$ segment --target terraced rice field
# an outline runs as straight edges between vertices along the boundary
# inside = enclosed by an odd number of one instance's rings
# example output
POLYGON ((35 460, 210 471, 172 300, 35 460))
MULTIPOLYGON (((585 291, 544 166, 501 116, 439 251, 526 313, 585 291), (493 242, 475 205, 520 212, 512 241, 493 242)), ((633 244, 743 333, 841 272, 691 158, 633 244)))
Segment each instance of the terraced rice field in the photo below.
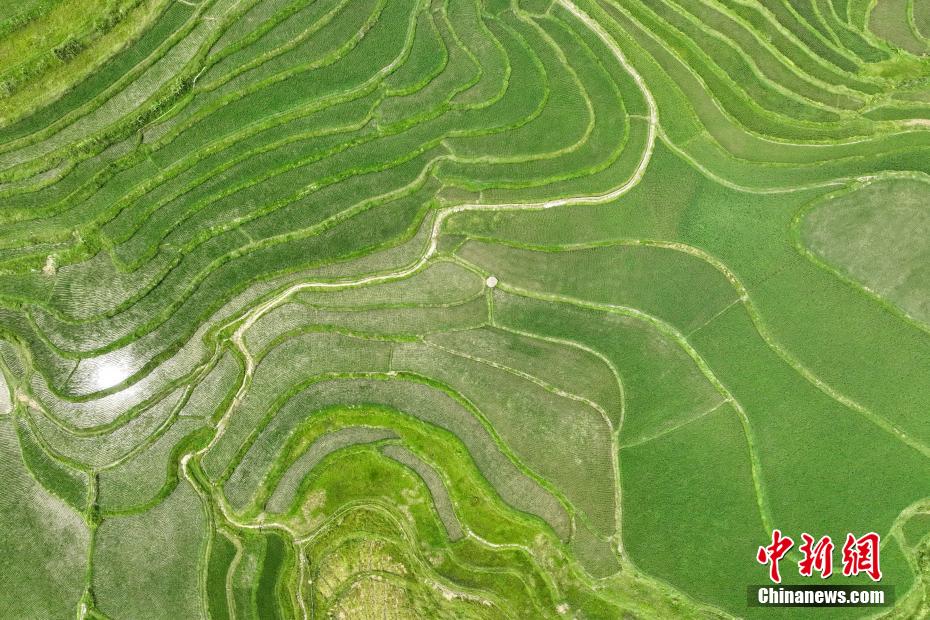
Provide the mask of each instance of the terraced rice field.
MULTIPOLYGON (((0 612, 3 618, 594 618, 856 617, 876 609, 770 609, 747 606, 746 587, 768 579, 755 557, 775 529, 844 538, 847 532, 881 534, 882 585, 894 586, 895 603, 877 611, 901 619, 930 615, 930 3, 924 0, 29 0, 0 8, 0 612)), ((787 583, 812 583, 796 575, 796 549, 782 562, 787 583)), ((870 583, 835 575, 828 583, 870 583)))

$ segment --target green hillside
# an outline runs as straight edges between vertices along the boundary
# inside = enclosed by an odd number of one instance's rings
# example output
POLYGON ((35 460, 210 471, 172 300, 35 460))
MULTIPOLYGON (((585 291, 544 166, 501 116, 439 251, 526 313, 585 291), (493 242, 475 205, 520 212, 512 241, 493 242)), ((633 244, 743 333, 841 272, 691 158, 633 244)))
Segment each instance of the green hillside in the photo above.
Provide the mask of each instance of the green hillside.
MULTIPOLYGON (((0 520, 0 618, 522 618, 928 617, 930 603, 930 2, 911 0, 32 0, 0 8, 0 520), (847 533, 880 533, 882 585, 894 587, 893 607, 780 609, 747 606, 747 586, 768 583, 755 555, 774 531, 832 537, 837 547, 832 585, 873 583, 841 575, 840 550, 847 533)), ((818 584, 797 574, 798 547, 781 562, 786 583, 818 584)))

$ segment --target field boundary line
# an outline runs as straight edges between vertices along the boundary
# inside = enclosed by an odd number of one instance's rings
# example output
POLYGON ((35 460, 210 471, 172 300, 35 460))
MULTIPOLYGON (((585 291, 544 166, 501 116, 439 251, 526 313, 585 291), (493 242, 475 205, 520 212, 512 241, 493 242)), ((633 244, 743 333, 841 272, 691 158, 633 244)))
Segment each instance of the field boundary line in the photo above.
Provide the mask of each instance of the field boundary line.
POLYGON ((659 318, 635 308, 620 305, 592 302, 569 296, 539 292, 514 286, 501 282, 498 287, 513 294, 545 301, 573 305, 583 308, 622 315, 643 321, 661 333, 671 338, 689 355, 701 372, 717 391, 731 402, 743 429, 746 441, 750 464, 750 471, 762 524, 767 530, 771 530, 773 521, 761 476, 761 462, 758 457, 754 435, 747 414, 739 402, 714 373, 704 359, 675 327, 659 318))

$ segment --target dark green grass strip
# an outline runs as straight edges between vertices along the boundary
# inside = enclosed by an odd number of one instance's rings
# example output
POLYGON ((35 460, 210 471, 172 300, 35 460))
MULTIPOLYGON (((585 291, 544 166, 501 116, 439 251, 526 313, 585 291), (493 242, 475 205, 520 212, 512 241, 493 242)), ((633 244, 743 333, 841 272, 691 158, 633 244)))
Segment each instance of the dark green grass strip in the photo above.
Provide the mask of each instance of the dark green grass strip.
POLYGON ((174 2, 167 9, 137 41, 131 42, 120 52, 102 67, 95 71, 56 101, 28 116, 6 127, 0 128, 0 142, 13 140, 51 125, 73 110, 91 100, 117 81, 156 49, 185 23, 196 12, 196 7, 182 2, 174 2))
POLYGON ((213 620, 226 620, 230 617, 229 613, 226 588, 226 577, 230 566, 235 556, 236 550, 233 544, 224 535, 217 533, 214 537, 208 564, 206 590, 209 617, 213 620))
POLYGON ((35 477, 44 487, 80 512, 86 511, 88 498, 88 489, 85 475, 69 468, 53 459, 43 450, 35 436, 25 420, 17 417, 17 432, 20 442, 24 462, 35 477))
POLYGON ((256 593, 256 606, 260 619, 275 620, 281 618, 280 607, 277 594, 277 587, 282 571, 286 554, 286 544, 280 536, 274 533, 266 535, 266 549, 264 562, 256 593))

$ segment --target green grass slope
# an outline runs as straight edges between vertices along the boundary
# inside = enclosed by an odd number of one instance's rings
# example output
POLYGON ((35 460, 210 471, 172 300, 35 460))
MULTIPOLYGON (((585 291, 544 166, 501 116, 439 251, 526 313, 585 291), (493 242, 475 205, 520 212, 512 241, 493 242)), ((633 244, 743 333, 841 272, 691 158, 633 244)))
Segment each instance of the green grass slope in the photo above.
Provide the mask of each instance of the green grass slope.
MULTIPOLYGON (((4 558, 0 610, 22 618, 605 618, 821 617, 815 608, 779 613, 746 605, 745 588, 767 578, 754 556, 775 527, 793 536, 881 533, 884 582, 897 592, 888 617, 927 616, 930 491, 930 248, 930 10, 912 1, 541 0, 38 0, 0 8, 0 470, 4 558)), ((866 609, 829 611, 829 617, 861 617, 866 609)))

